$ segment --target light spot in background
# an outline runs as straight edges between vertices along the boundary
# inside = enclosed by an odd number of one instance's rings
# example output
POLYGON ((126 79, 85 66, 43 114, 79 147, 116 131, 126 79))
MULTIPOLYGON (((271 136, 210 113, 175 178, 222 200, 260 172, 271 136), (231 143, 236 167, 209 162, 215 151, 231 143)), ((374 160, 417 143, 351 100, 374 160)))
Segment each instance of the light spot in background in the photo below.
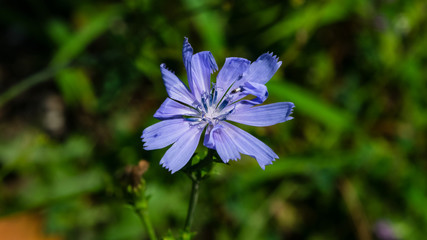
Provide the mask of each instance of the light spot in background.
POLYGON ((45 99, 43 103, 43 110, 42 123, 45 129, 46 129, 52 134, 57 137, 64 134, 65 128, 64 105, 61 99, 58 95, 50 94, 45 99))

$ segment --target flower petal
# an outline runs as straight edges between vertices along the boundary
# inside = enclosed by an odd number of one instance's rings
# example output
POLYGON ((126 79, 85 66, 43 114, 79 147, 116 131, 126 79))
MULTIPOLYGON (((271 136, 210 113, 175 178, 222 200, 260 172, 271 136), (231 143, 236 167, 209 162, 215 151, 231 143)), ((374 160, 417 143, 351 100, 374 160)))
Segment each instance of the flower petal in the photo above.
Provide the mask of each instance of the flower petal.
POLYGON ((213 128, 208 137, 210 138, 209 142, 214 144, 216 150, 224 163, 227 163, 230 159, 232 160, 236 160, 240 159, 240 154, 238 150, 233 142, 232 137, 225 131, 223 126, 218 124, 213 128))
MULTIPOLYGON (((232 83, 233 85, 230 89, 228 95, 230 98, 230 102, 234 102, 239 100, 249 95, 253 95, 257 98, 250 100, 246 100, 254 105, 262 103, 267 99, 268 95, 267 86, 266 88, 265 84, 274 74, 280 66, 282 62, 277 62, 277 58, 271 54, 266 54, 262 55, 253 63, 246 67, 246 69, 240 77, 235 78, 233 79, 237 80, 232 83)), ((219 79, 220 75, 219 73, 218 77, 219 79)))
POLYGON ((207 125, 206 129, 205 134, 203 145, 211 149, 214 149, 215 151, 215 144, 213 139, 210 134, 212 129, 213 129, 212 125, 207 125))
POLYGON ((180 119, 165 120, 152 125, 144 130, 141 138, 144 143, 144 150, 150 150, 163 148, 177 141, 184 133, 190 129, 190 124, 184 119, 180 118, 180 119))
POLYGON ((194 116, 198 113, 195 110, 176 101, 169 98, 167 98, 156 112, 154 115, 154 117, 160 120, 175 118, 183 116, 194 116))
POLYGON ((265 53, 260 56, 256 61, 251 64, 247 72, 244 73, 243 77, 244 81, 256 82, 259 83, 264 84, 268 82, 278 69, 281 65, 282 62, 277 60, 279 59, 271 53, 265 53))
POLYGON ((193 93, 196 97, 200 96, 210 90, 210 76, 214 71, 218 70, 218 68, 212 53, 208 51, 204 51, 193 55, 191 62, 192 83, 194 86, 192 87, 193 93))
POLYGON ((250 64, 250 61, 244 58, 230 57, 231 58, 226 58, 226 60, 223 66, 219 72, 217 77, 216 86, 217 89, 221 97, 224 93, 225 93, 232 84, 240 79, 245 71, 247 70, 250 64))
POLYGON ((165 64, 161 64, 160 67, 163 81, 166 88, 166 90, 170 98, 191 105, 194 103, 195 99, 193 95, 189 92, 187 88, 181 80, 173 73, 167 69, 165 64))
POLYGON ((240 152, 255 158, 262 169, 265 169, 265 166, 271 164, 278 156, 274 153, 272 149, 258 139, 253 136, 245 131, 227 122, 223 122, 220 124, 224 127, 223 131, 226 131, 231 140, 235 147, 240 152))
POLYGON ((256 97, 255 99, 247 100, 247 101, 251 102, 255 105, 256 104, 260 104, 264 102, 267 99, 268 95, 267 87, 263 84, 258 83, 254 82, 245 82, 242 87, 243 91, 241 93, 245 95, 243 96, 252 95, 256 97))
MULTIPOLYGON (((258 126, 260 127, 265 126, 269 126, 286 121, 292 119, 289 115, 291 115, 294 104, 290 102, 281 102, 265 105, 248 108, 240 108, 236 107, 236 110, 227 116, 227 121, 228 120, 252 126, 258 126)), ((241 103, 236 103, 237 106, 241 103)))
POLYGON ((161 159, 160 164, 169 170, 174 173, 184 167, 190 159, 195 151, 198 145, 201 134, 203 129, 196 126, 193 126, 184 133, 172 146, 172 147, 167 150, 165 154, 161 159))
POLYGON ((186 69, 188 80, 189 85, 192 92, 194 93, 193 85, 194 86, 192 79, 191 68, 191 61, 193 54, 193 49, 189 42, 187 37, 185 37, 184 40, 182 53, 183 57, 183 61, 186 69))

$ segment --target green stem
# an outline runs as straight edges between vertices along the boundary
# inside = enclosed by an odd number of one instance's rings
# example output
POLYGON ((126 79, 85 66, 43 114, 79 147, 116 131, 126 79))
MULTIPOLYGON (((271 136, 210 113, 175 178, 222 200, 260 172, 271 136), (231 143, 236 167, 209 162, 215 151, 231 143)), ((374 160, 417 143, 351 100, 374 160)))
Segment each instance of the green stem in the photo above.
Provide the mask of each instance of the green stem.
POLYGON ((195 178, 193 179, 192 180, 192 187, 189 205, 188 209, 187 216, 185 223, 184 230, 188 232, 189 232, 193 221, 194 212, 195 210, 198 198, 199 182, 200 182, 199 179, 195 178))
POLYGON ((205 179, 208 176, 213 164, 213 158, 214 150, 209 149, 207 154, 205 158, 196 164, 190 167, 187 174, 192 181, 192 186, 187 215, 184 227, 184 232, 191 233, 191 226, 193 222, 194 214, 198 199, 199 185, 201 180, 205 179))
POLYGON ((145 228, 146 229, 149 236, 150 240, 157 240, 157 238, 152 224, 147 211, 146 209, 139 207, 135 207, 135 211, 138 215, 143 223, 145 228))

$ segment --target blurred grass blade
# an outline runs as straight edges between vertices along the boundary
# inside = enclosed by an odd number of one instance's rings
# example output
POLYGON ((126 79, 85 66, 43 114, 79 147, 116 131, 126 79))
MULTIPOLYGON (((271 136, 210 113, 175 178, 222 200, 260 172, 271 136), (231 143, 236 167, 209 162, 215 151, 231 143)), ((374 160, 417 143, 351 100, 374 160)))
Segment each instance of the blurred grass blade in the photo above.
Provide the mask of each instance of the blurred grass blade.
MULTIPOLYGON (((70 62, 74 58, 80 54, 86 47, 109 28, 113 20, 118 17, 122 10, 118 7, 113 6, 102 11, 97 15, 88 20, 85 26, 75 33, 66 41, 62 44, 53 58, 51 63, 53 66, 70 62)), ((82 69, 67 69, 60 72, 57 76, 57 82, 66 102, 69 104, 80 104, 88 111, 93 110, 96 104, 96 100, 92 85, 89 78, 82 69)))
POLYGON ((9 101, 23 92, 27 89, 37 84, 47 80, 53 77, 58 72, 66 67, 66 65, 64 64, 60 64, 53 67, 47 68, 21 81, 0 95, 0 107, 1 107, 9 101))
POLYGON ((215 52, 217 54, 223 51, 224 47, 225 38, 224 33, 224 25, 226 20, 219 15, 213 8, 215 6, 206 6, 202 1, 192 0, 185 0, 184 3, 187 9, 195 12, 194 18, 192 19, 196 27, 202 38, 202 42, 206 44, 206 46, 211 52, 215 52))
POLYGON ((118 6, 112 6, 102 11, 97 15, 90 19, 86 25, 73 35, 62 45, 54 56, 51 62, 52 65, 56 65, 66 63, 70 61, 84 50, 92 41, 98 37, 110 27, 111 22, 121 14, 122 8, 118 6))
POLYGON ((60 45, 64 42, 68 41, 68 40, 72 35, 72 33, 67 23, 59 20, 58 19, 54 19, 47 23, 46 31, 52 40, 52 41, 58 45, 60 45))
POLYGON ((330 1, 325 4, 310 4, 298 11, 295 11, 293 15, 287 16, 279 22, 274 25, 263 33, 256 37, 257 41, 265 46, 268 46, 275 43, 281 39, 292 36, 301 30, 310 31, 324 25, 337 21, 346 17, 348 13, 354 6, 357 2, 347 1, 330 1))
POLYGON ((71 105, 81 104, 85 110, 90 111, 96 106, 96 99, 91 82, 89 78, 85 72, 81 69, 73 68, 63 70, 57 74, 57 82, 62 93, 65 101, 66 102, 71 105))
POLYGON ((294 102, 296 106, 294 112, 300 112, 310 117, 331 128, 338 130, 350 130, 354 125, 354 121, 349 113, 334 107, 322 101, 318 97, 307 91, 302 89, 299 87, 288 82, 285 83, 277 81, 270 81, 268 85, 270 96, 281 101, 289 101, 294 102))

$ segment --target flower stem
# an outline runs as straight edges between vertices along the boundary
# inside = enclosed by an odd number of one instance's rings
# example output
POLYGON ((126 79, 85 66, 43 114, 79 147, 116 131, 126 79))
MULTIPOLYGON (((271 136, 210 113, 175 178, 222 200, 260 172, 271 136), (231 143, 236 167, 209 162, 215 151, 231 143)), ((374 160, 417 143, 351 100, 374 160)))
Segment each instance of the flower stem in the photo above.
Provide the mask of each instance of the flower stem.
POLYGON ((212 149, 208 149, 207 156, 206 154, 205 158, 196 164, 190 167, 187 173, 188 177, 192 180, 192 186, 187 215, 184 227, 184 233, 191 233, 191 226, 193 222, 194 214, 198 199, 200 181, 208 177, 213 165, 214 156, 214 152, 212 149))
POLYGON ((147 210, 142 207, 135 207, 135 211, 140 218, 149 236, 149 239, 152 240, 157 240, 157 238, 152 224, 148 214, 147 210))
POLYGON ((193 221, 194 212, 195 210, 198 198, 199 183, 200 183, 199 179, 195 179, 192 179, 192 187, 189 205, 186 219, 184 229, 185 231, 189 232, 193 221))

